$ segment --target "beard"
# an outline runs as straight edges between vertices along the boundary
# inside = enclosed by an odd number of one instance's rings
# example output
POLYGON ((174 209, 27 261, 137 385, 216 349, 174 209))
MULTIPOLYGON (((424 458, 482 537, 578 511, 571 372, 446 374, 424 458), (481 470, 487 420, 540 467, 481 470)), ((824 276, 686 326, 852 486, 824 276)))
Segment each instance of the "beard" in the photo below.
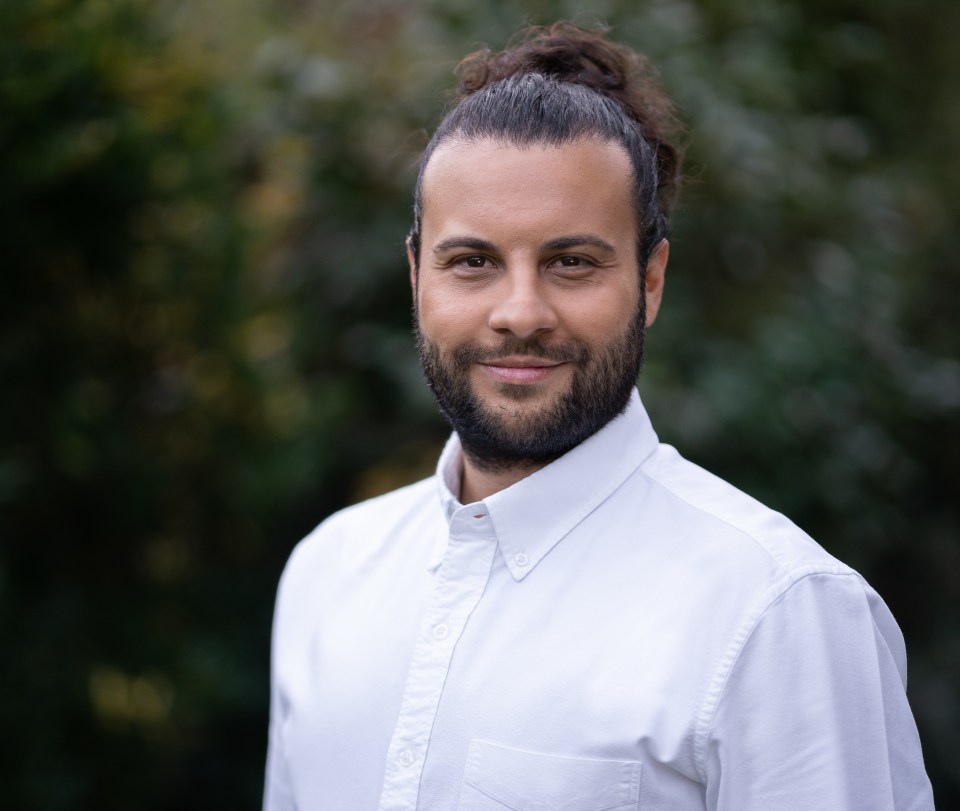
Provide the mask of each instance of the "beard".
POLYGON ((625 410, 644 359, 645 315, 642 299, 636 316, 624 331, 606 344, 592 346, 578 340, 547 344, 538 338, 524 340, 508 338, 492 348, 475 343, 463 343, 446 352, 425 336, 415 315, 415 332, 422 370, 443 416, 458 435, 464 452, 479 469, 494 472, 520 466, 537 466, 555 460, 586 440, 625 410), (524 402, 540 393, 531 385, 499 383, 497 391, 516 406, 489 406, 475 393, 468 379, 473 366, 512 355, 519 355, 573 365, 573 375, 566 389, 540 408, 524 408, 524 402))

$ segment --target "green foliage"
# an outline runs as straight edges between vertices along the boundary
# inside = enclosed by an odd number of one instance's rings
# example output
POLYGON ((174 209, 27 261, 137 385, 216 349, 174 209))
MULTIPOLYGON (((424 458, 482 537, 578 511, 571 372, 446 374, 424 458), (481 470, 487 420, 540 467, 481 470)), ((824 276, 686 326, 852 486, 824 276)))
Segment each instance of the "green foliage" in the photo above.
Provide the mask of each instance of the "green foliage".
POLYGON ((269 624, 276 579, 294 541, 335 507, 429 473, 445 431, 420 380, 409 332, 409 295, 403 249, 415 162, 458 58, 484 41, 499 47, 520 24, 566 17, 609 20, 619 38, 650 53, 691 125, 690 180, 676 223, 665 307, 653 331, 641 389, 664 440, 794 518, 832 552, 858 567, 891 604, 911 653, 911 692, 940 806, 960 804, 960 545, 953 468, 960 455, 960 370, 956 317, 960 164, 948 159, 960 137, 960 65, 953 54, 960 10, 951 0, 907 4, 875 0, 594 2, 586 18, 574 2, 498 0, 481 8, 463 2, 151 3, 141 0, 6 0, 0 7, 0 237, 3 269, 0 316, 0 626, 5 644, 2 779, 11 806, 45 809, 256 807, 265 748, 269 624))

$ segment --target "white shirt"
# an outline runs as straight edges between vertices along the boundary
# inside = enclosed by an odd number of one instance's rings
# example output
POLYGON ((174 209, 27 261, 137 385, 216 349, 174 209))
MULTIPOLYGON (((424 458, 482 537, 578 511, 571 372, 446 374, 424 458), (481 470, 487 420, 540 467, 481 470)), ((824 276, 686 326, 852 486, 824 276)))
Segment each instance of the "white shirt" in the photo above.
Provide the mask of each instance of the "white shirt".
POLYGON ((784 518, 660 445, 636 393, 625 413, 565 456, 505 490, 474 504, 459 504, 460 446, 454 436, 441 457, 436 477, 339 512, 320 525, 293 553, 280 585, 274 628, 271 723, 264 809, 346 811, 436 810, 595 811, 618 809, 726 809, 742 811, 933 809, 933 800, 905 690, 905 655, 901 633, 887 608, 866 582, 784 518))

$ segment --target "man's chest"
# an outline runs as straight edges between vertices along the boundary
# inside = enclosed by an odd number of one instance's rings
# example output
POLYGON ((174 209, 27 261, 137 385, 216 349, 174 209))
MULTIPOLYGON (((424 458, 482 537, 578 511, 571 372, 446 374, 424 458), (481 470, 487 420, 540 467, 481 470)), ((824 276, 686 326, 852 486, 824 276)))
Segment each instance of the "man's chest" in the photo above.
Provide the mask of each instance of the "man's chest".
POLYGON ((556 790, 607 798, 607 786, 626 786, 624 797, 638 799, 641 785, 650 790, 665 773, 680 796, 699 797, 702 789, 692 781, 691 729, 701 697, 703 677, 696 624, 681 618, 661 587, 607 566, 605 575, 580 560, 579 571, 558 555, 520 583, 512 579, 494 545, 443 563, 454 567, 456 578, 441 569, 423 581, 421 593, 372 591, 358 584, 337 606, 336 615, 318 618, 314 654, 304 662, 312 675, 302 683, 289 733, 299 739, 295 752, 324 752, 321 770, 334 774, 352 773, 383 791, 380 808, 457 808, 462 793, 496 794, 509 807, 516 792, 545 791, 542 808, 555 807, 556 790))

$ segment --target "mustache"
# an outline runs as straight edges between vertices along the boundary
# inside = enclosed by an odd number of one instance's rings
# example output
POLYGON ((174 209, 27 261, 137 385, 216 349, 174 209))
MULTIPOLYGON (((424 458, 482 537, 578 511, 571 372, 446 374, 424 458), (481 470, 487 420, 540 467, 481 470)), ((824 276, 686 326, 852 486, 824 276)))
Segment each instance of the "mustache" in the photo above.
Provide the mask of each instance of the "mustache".
POLYGON ((589 357, 589 350, 587 346, 577 341, 569 341, 547 344, 538 338, 522 339, 511 337, 505 339, 496 346, 490 347, 475 343, 462 344, 454 349, 451 354, 451 359, 456 366, 463 368, 476 363, 488 363, 512 356, 520 356, 536 358, 558 363, 567 362, 582 363, 589 357))

